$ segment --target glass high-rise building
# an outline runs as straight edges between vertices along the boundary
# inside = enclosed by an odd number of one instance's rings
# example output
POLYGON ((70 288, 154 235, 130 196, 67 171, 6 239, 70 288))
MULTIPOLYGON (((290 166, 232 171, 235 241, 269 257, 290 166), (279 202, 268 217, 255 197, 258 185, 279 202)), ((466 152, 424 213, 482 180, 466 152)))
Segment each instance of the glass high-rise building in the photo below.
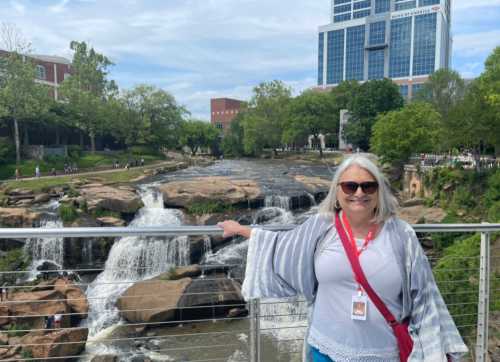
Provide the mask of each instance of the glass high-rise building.
POLYGON ((442 68, 448 68, 450 64, 451 45, 450 22, 450 0, 331 0, 331 24, 319 27, 318 52, 318 87, 329 87, 338 85, 341 81, 350 80, 364 81, 389 77, 400 86, 401 94, 410 98, 433 71, 442 68))

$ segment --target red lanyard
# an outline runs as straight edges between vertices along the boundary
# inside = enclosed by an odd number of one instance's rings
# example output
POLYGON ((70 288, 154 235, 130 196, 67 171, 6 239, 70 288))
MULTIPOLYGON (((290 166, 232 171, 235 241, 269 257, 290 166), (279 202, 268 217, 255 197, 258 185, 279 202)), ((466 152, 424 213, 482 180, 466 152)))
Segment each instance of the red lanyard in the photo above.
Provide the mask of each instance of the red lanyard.
POLYGON ((359 250, 357 247, 356 241, 353 235, 353 233, 346 215, 343 211, 342 216, 342 221, 344 226, 346 230, 354 251, 355 251, 357 256, 359 257, 364 250, 366 250, 367 246, 368 246, 369 242, 373 240, 376 233, 378 227, 375 223, 370 229, 365 239, 361 248, 359 250))
MULTIPOLYGON (((376 233, 378 227, 377 224, 373 225, 370 229, 365 239, 361 248, 359 250, 357 247, 356 241, 353 235, 353 233, 346 215, 343 211, 342 213, 342 222, 346 230, 353 249, 354 253, 358 259, 361 254, 367 247, 370 241, 373 240, 376 233)), ((363 291, 361 286, 358 281, 358 292, 361 297, 363 291)), ((357 281, 357 277, 358 276, 354 275, 355 280, 357 281)))

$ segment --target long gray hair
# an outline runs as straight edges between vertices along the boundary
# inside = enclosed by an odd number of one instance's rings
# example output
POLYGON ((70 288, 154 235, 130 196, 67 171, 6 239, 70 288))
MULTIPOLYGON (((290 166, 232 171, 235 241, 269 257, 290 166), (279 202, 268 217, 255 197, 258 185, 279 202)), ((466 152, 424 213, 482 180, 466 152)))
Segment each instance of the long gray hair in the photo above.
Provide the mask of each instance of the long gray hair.
POLYGON ((361 154, 357 154, 345 159, 339 166, 333 178, 328 195, 319 207, 319 213, 323 213, 330 214, 336 211, 335 205, 337 201, 337 188, 341 175, 351 166, 356 165, 364 169, 373 175, 379 186, 378 191, 378 201, 374 219, 378 223, 385 221, 396 214, 399 206, 397 200, 392 193, 386 178, 375 164, 367 157, 361 154))

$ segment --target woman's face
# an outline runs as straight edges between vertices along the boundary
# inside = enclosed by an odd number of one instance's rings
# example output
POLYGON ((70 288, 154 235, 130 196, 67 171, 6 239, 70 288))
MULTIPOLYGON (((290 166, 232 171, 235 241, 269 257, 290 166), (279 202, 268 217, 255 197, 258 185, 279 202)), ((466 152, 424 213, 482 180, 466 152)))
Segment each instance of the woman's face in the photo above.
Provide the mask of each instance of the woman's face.
MULTIPOLYGON (((344 171, 339 180, 339 184, 337 187, 337 198, 342 209, 348 214, 358 214, 369 215, 373 214, 378 202, 378 188, 376 184, 376 180, 372 174, 365 169, 356 165, 352 165, 344 171), (359 184, 365 183, 365 189, 366 193, 362 191, 362 187, 357 187, 354 193, 349 192, 345 192, 341 186, 342 183, 347 183, 352 182, 359 184), (374 189, 377 190, 372 193, 368 193, 374 189)), ((355 185, 347 184, 351 189, 355 188, 355 185)))

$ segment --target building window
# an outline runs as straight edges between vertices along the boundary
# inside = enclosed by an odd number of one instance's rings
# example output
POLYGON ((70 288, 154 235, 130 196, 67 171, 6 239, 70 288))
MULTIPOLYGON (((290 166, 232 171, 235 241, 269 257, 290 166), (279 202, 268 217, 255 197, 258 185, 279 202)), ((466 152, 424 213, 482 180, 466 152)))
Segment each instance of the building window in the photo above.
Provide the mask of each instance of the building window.
POLYGON ((436 31, 436 25, 437 17, 436 13, 417 16, 415 18, 414 53, 413 60, 413 75, 423 75, 433 73, 435 66, 436 31))
POLYGON ((423 83, 418 83, 420 84, 413 84, 412 87, 412 98, 414 98, 421 90, 424 85, 423 83))
POLYGON ((71 75, 70 73, 64 73, 63 77, 63 81, 64 80, 68 79, 71 75))
POLYGON ((385 30, 386 26, 385 21, 381 21, 379 22, 371 23, 370 26, 369 45, 373 45, 384 44, 385 42, 385 30))
POLYGON ((440 0, 419 0, 419 5, 420 7, 432 5, 436 5, 440 4, 440 0))
POLYGON ((396 19, 391 21, 390 45, 389 68, 389 77, 393 78, 398 77, 404 77, 409 76, 411 43, 411 27, 412 17, 407 17, 405 18, 396 19))
POLYGON ((40 65, 36 65, 36 78, 41 80, 45 80, 46 78, 46 70, 44 66, 40 65))
POLYGON ((375 0, 375 12, 376 14, 390 11, 390 0, 375 0))
POLYGON ((406 100, 408 99, 408 85, 400 85, 399 88, 400 93, 402 97, 406 100))
POLYGON ((216 124, 216 128, 219 129, 223 129, 224 128, 222 123, 221 122, 217 122, 216 124))
POLYGON ((351 11, 351 4, 344 4, 346 5, 336 6, 334 8, 334 14, 342 13, 346 12, 351 11))
POLYGON ((346 47, 346 80, 363 80, 364 60, 365 26, 361 25, 362 26, 351 27, 347 28, 346 47))
POLYGON ((344 44, 344 30, 329 31, 327 34, 327 84, 335 84, 339 83, 343 80, 344 44))
POLYGON ((346 21, 351 19, 351 12, 343 14, 334 16, 334 22, 339 22, 346 21))
POLYGON ((334 3, 334 5, 345 4, 345 3, 349 3, 352 1, 350 0, 335 0, 334 3))
POLYGON ((416 7, 416 0, 404 1, 406 0, 396 0, 395 7, 395 11, 405 10, 412 9, 416 7))
POLYGON ((353 14, 353 19, 360 18, 366 17, 370 15, 371 11, 369 8, 368 10, 364 10, 355 12, 353 14))
POLYGON ((382 79, 384 76, 384 49, 378 49, 369 52, 368 61, 368 80, 377 79, 382 79))
POLYGON ((323 83, 323 62, 324 56, 323 52, 324 46, 324 33, 320 33, 319 35, 318 48, 318 85, 322 85, 323 83))
POLYGON ((355 2, 353 5, 353 10, 357 10, 366 8, 370 8, 371 6, 371 0, 363 0, 365 1, 355 2))

